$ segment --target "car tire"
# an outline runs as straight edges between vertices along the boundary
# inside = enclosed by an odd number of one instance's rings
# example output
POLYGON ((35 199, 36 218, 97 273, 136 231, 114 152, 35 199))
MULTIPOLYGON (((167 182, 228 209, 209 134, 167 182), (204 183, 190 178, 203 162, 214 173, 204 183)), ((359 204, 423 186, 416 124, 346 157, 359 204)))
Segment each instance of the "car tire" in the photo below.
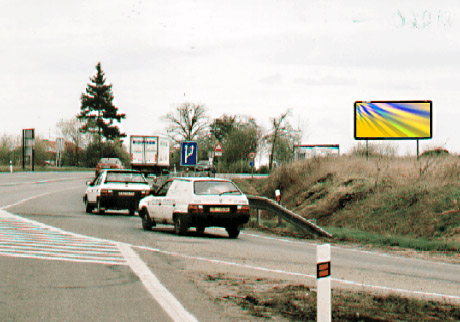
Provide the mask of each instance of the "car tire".
POLYGON ((237 226, 229 226, 231 227, 227 227, 226 230, 229 236, 229 238, 234 239, 238 237, 240 233, 240 228, 237 226))
POLYGON ((105 214, 105 211, 106 210, 102 209, 101 204, 101 200, 99 199, 97 199, 97 212, 100 216, 101 215, 105 214))
POLYGON ((151 231, 153 226, 155 225, 152 221, 146 209, 142 209, 139 214, 142 220, 142 225, 143 229, 147 231, 151 231))
POLYGON ((89 204, 87 197, 85 197, 85 209, 86 213, 92 213, 92 212, 94 208, 93 206, 89 204))
POLYGON ((187 234, 188 230, 188 226, 182 214, 176 214, 174 217, 174 228, 175 234, 182 236, 187 234))
POLYGON ((201 235, 204 234, 205 230, 205 226, 198 225, 196 228, 196 230, 197 234, 201 235))

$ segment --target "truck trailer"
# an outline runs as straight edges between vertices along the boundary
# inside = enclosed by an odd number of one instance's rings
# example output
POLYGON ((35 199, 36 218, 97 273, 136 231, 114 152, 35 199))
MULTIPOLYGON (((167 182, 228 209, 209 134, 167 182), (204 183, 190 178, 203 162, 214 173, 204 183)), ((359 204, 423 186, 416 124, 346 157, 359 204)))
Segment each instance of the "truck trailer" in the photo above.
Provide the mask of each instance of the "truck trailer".
POLYGON ((130 135, 130 160, 131 168, 146 173, 152 173, 158 175, 163 174, 169 170, 169 164, 170 142, 168 137, 157 135, 148 136, 140 135, 130 135))

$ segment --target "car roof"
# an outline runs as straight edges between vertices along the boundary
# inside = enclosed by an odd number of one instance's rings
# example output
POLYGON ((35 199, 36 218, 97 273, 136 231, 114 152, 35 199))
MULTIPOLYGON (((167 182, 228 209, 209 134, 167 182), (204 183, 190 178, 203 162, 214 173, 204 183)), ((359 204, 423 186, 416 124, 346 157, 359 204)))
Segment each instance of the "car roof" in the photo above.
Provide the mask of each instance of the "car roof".
POLYGON ((140 171, 131 169, 104 169, 100 171, 103 172, 108 172, 125 173, 141 173, 140 171))

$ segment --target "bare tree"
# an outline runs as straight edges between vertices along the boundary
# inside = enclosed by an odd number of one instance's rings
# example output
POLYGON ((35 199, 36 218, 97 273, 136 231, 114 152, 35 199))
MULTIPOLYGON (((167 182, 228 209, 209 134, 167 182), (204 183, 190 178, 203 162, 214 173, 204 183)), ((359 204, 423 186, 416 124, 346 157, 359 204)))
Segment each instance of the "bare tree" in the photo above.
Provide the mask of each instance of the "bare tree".
POLYGON ((74 155, 76 166, 79 162, 79 147, 87 143, 88 139, 88 136, 79 131, 83 124, 83 122, 76 118, 66 120, 62 119, 57 123, 57 127, 60 133, 59 134, 67 141, 71 141, 74 145, 74 155))
POLYGON ((288 118, 290 115, 290 109, 285 112, 278 117, 271 118, 271 130, 264 138, 270 147, 269 164, 269 169, 272 169, 274 160, 287 161, 293 153, 295 144, 299 143, 301 136, 301 130, 295 130, 289 122, 288 118))
POLYGON ((209 124, 205 106, 201 104, 196 104, 185 102, 176 108, 175 112, 169 113, 164 117, 169 123, 167 130, 169 136, 177 143, 184 141, 188 141, 199 140, 207 130, 209 128, 209 124))

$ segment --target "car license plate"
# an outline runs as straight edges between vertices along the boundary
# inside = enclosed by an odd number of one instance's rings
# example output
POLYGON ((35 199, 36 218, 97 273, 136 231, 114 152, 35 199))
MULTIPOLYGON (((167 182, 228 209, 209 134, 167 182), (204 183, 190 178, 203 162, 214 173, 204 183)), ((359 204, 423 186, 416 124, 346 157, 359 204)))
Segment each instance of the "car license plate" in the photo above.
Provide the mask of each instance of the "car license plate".
POLYGON ((122 196, 133 196, 136 194, 133 192, 119 192, 119 195, 122 196))
POLYGON ((230 208, 228 207, 210 207, 210 212, 213 213, 228 213, 230 212, 230 208))

